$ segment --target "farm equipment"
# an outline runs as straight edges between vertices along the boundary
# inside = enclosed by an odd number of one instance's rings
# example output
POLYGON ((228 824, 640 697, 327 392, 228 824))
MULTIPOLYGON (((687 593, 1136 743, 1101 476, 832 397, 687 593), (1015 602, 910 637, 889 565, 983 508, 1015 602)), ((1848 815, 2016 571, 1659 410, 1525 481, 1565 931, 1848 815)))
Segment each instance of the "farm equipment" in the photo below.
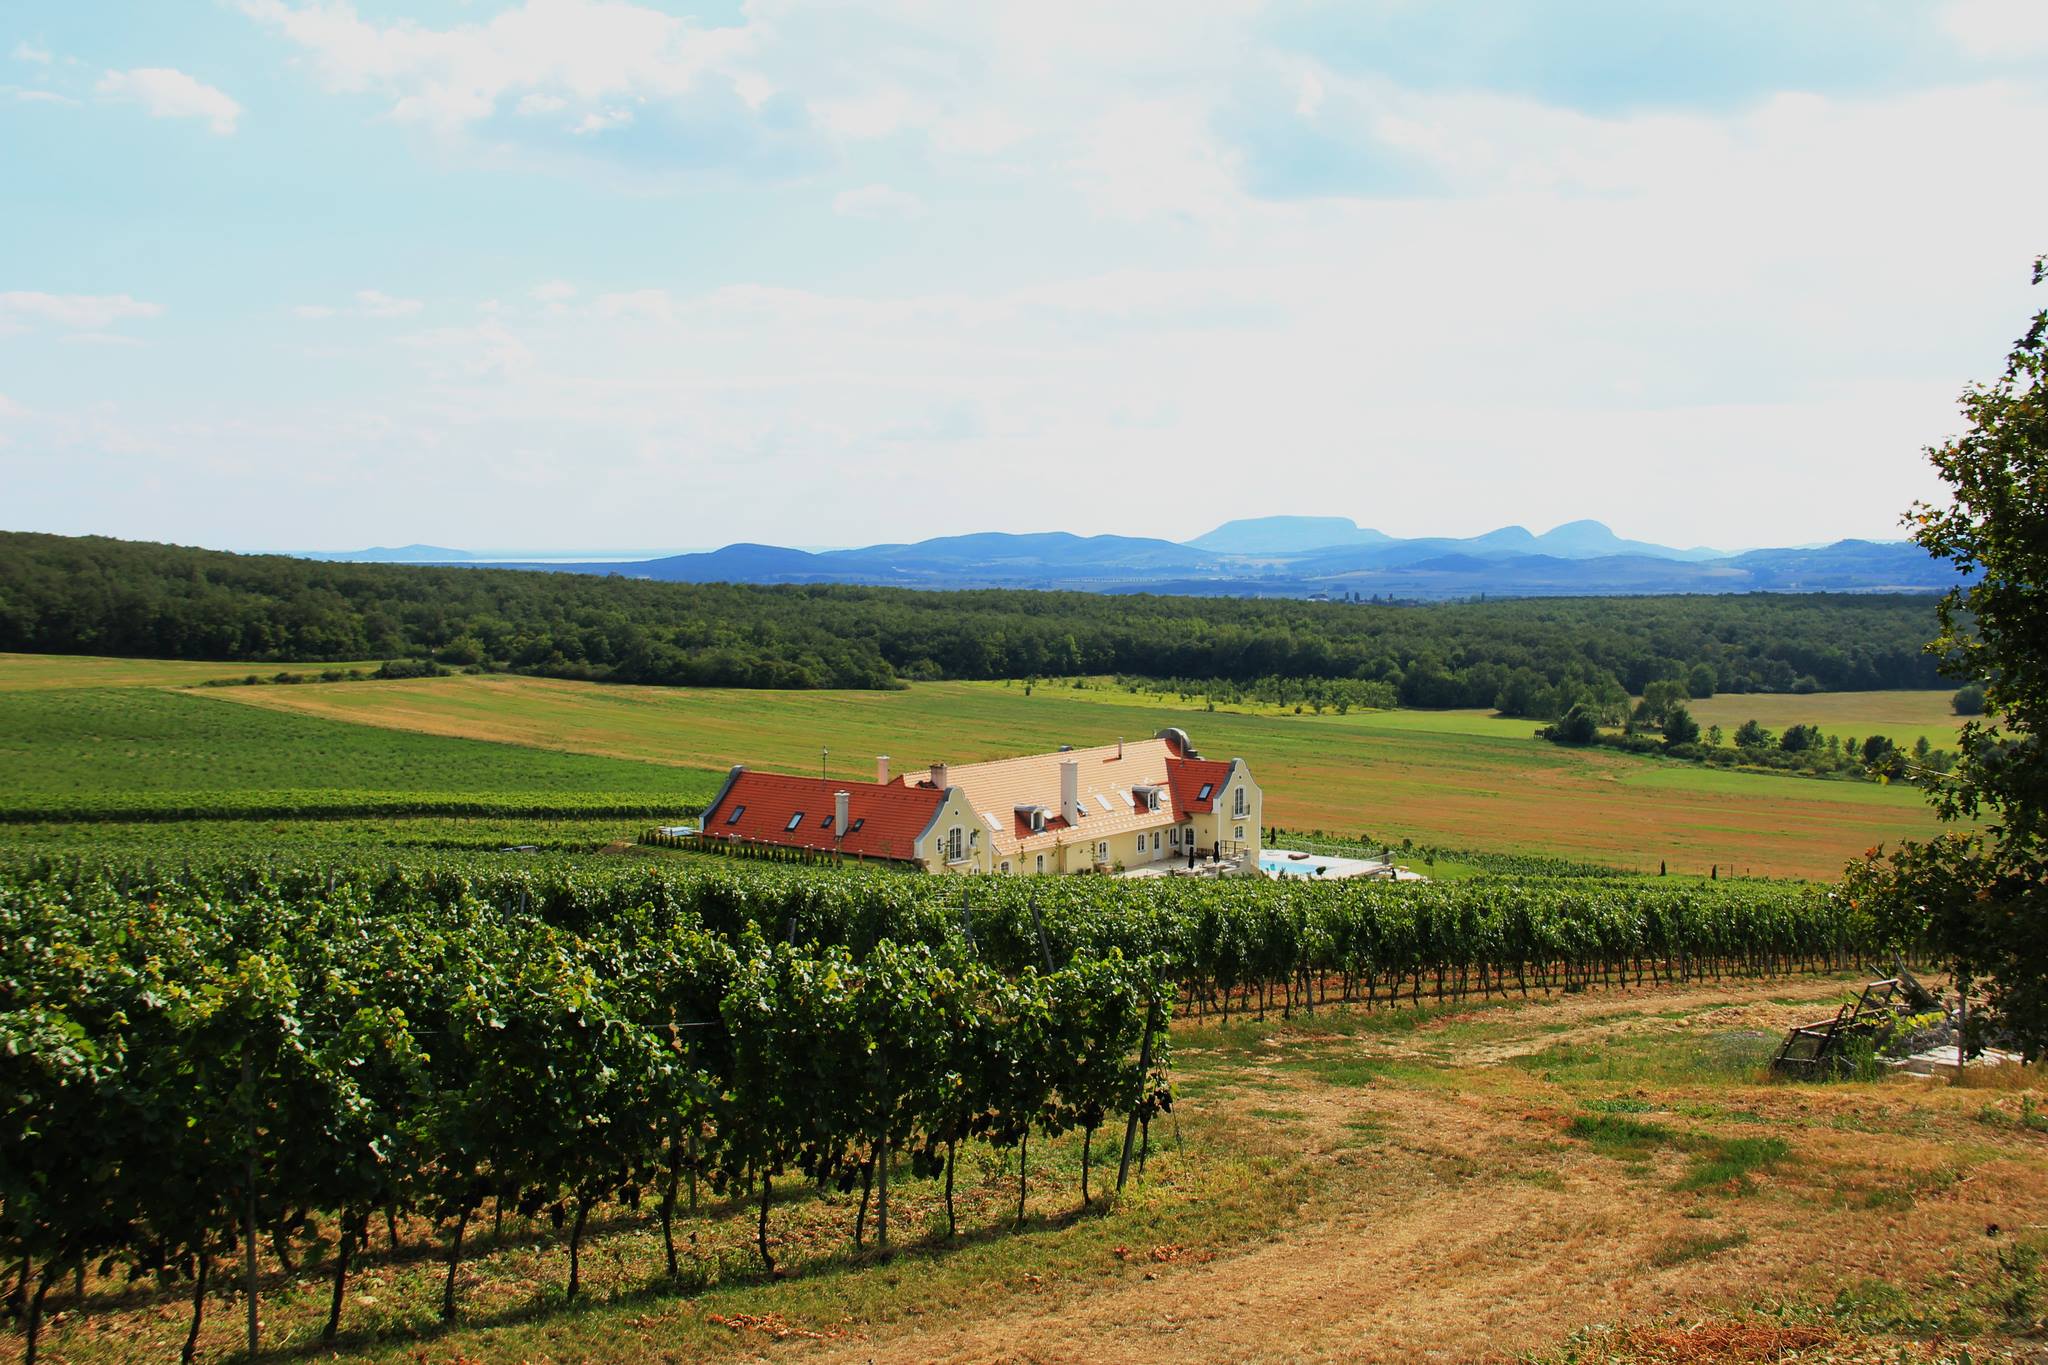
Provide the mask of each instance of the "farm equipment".
POLYGON ((1772 1063, 1772 1069, 1782 1074, 1811 1077, 1824 1076, 1847 1065, 1851 1040, 1880 1038, 1908 1010, 1939 1009, 1940 1001, 1901 967, 1894 977, 1867 983, 1855 1000, 1842 1004, 1833 1018, 1791 1028, 1772 1063))

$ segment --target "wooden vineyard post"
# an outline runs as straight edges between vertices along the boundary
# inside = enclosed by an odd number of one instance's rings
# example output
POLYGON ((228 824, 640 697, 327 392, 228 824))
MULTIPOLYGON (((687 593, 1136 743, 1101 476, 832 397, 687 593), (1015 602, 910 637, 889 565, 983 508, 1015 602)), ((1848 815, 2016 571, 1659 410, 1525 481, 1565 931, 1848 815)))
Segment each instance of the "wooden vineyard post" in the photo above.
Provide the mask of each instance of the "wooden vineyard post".
POLYGON ((249 1106, 246 1127, 245 1180, 245 1197, 243 1215, 243 1252, 246 1307, 246 1329, 248 1354, 253 1360, 258 1354, 260 1332, 256 1243, 256 1126, 252 1059, 245 1039, 242 1063, 242 1073, 245 1101, 249 1106))
POLYGON ((1140 1091, 1137 1101, 1128 1114, 1117 1179, 1117 1191, 1120 1196, 1126 1183, 1140 1111, 1144 1103, 1143 1087, 1148 1079, 1156 1018, 1159 983, 1158 973, 1155 969, 1151 992, 1148 997, 1146 1021, 1139 1057, 1140 1091))
POLYGON ((1027 901, 1035 933, 1039 943, 1045 970, 1049 975, 1055 970, 1048 940, 1044 930, 1042 920, 1036 901, 1036 895, 1034 891, 1027 901))

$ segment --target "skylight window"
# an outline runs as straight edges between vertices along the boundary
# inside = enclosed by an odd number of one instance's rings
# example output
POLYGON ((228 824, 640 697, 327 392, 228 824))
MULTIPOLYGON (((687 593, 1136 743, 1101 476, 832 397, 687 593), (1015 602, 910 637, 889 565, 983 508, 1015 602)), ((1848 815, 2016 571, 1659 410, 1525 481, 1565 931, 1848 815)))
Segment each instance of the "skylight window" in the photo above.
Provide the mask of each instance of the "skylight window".
POLYGON ((1113 813, 1113 809, 1107 797, 1099 793, 1095 793, 1095 799, 1105 813, 1113 813))
POLYGON ((835 817, 834 813, 829 813, 823 817, 820 826, 821 832, 831 831, 835 817))
POLYGON ((732 809, 725 823, 729 826, 737 825, 744 815, 746 808, 742 803, 732 809))
POLYGON ((1214 789, 1214 783, 1204 783, 1200 788, 1197 799, 1205 801, 1210 798, 1214 789))
POLYGON ((804 813, 800 811, 793 814, 790 818, 785 828, 785 832, 794 832, 800 825, 804 817, 804 813))
POLYGON ((859 832, 865 823, 865 817, 856 817, 852 821, 848 828, 848 833, 859 832))

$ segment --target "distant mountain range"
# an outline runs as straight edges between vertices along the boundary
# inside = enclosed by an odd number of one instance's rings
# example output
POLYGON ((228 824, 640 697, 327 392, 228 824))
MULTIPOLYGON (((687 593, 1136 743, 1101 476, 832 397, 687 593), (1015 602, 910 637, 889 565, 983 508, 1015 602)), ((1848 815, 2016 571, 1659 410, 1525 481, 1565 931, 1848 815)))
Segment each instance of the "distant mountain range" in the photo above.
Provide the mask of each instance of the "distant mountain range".
POLYGON ((1345 518, 1276 516, 1232 521, 1188 542, 1106 535, 981 533, 822 552, 745 542, 702 553, 619 560, 501 559, 425 546, 306 556, 331 560, 468 564, 627 576, 672 582, 841 583, 940 589, 998 587, 1243 596, 1445 598, 1478 595, 1576 595, 1772 591, 1934 592, 1954 584, 1954 571, 1910 542, 1844 540, 1826 546, 1728 552, 1702 547, 1679 549, 1620 537, 1600 521, 1576 520, 1539 535, 1514 525, 1469 538, 1400 538, 1362 527, 1345 518))

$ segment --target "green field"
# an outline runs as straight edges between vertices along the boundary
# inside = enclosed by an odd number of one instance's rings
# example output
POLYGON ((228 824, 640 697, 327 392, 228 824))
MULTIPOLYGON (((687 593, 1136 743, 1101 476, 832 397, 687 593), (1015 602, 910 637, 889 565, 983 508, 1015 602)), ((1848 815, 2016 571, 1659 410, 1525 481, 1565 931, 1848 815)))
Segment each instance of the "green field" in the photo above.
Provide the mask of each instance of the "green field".
POLYGON ((700 803, 715 789, 708 775, 645 763, 484 741, 416 735, 222 703, 216 690, 181 692, 136 685, 14 692, 0 706, 0 808, 34 807, 53 801, 203 798, 224 792, 243 800, 260 793, 373 792, 412 796, 506 796, 543 803, 556 799, 629 798, 637 802, 700 803))
POLYGON ((1953 749, 1963 718, 1954 714, 1951 704, 1953 690, 1787 694, 1723 694, 1686 703, 1703 728, 1718 723, 1730 736, 1740 724, 1752 718, 1776 735, 1795 724, 1815 725, 1825 733, 1848 739, 1881 734, 1907 749, 1924 736, 1932 747, 1953 749))
MULTIPOLYGON (((242 813, 265 792, 318 806, 318 793, 447 799, 486 794, 530 802, 533 813, 572 818, 574 803, 608 799, 654 812, 703 803, 730 764, 815 772, 825 747, 828 772, 851 779, 871 776, 874 754, 892 754, 896 771, 1149 735, 1164 725, 1183 726, 1210 756, 1245 757, 1266 789, 1268 821, 1297 832, 1588 860, 1634 869, 1830 877, 1866 847, 1935 828, 1918 792, 1905 788, 1735 772, 1611 752, 1566 750, 1534 740, 1535 723, 1471 711, 1384 711, 1314 716, 1271 707, 1207 710, 1203 703, 1113 688, 984 683, 921 684, 895 692, 697 690, 598 685, 501 675, 263 687, 193 687, 195 664, 0 655, 0 810, 41 810, 54 803, 158 802, 187 817, 242 813)), ((1866 733, 1885 714, 1930 716, 1934 693, 1715 698, 1701 706, 1800 705, 1866 733)), ((410 844, 532 842, 508 826, 476 839, 410 826, 392 838, 410 844)), ((556 847, 601 842, 604 829, 585 823, 556 847)), ((613 833, 629 837, 645 820, 619 818, 613 833)), ((434 815, 387 806, 359 813, 434 815)))
POLYGON ((0 653, 0 692, 86 687, 187 686, 216 681, 238 681, 253 675, 266 679, 281 671, 315 675, 327 670, 373 672, 381 666, 378 661, 311 664, 280 664, 110 658, 89 656, 0 653))
POLYGON ((1266 790, 1268 821, 1288 829, 1579 858, 1653 871, 1664 861, 1676 872, 1738 871, 1826 878, 1871 845, 1935 828, 1918 792, 1906 788, 1721 771, 1654 758, 1563 749, 1533 740, 1534 725, 1473 712, 1372 712, 1338 716, 1238 714, 1091 689, 1083 693, 991 683, 922 684, 897 692, 772 692, 603 686, 497 675, 317 687, 234 689, 215 694, 230 705, 718 770, 733 764, 816 772, 820 748, 830 748, 829 772, 866 777, 876 754, 891 754, 896 770, 1150 735, 1164 725, 1184 726, 1206 754, 1245 757, 1266 790))

